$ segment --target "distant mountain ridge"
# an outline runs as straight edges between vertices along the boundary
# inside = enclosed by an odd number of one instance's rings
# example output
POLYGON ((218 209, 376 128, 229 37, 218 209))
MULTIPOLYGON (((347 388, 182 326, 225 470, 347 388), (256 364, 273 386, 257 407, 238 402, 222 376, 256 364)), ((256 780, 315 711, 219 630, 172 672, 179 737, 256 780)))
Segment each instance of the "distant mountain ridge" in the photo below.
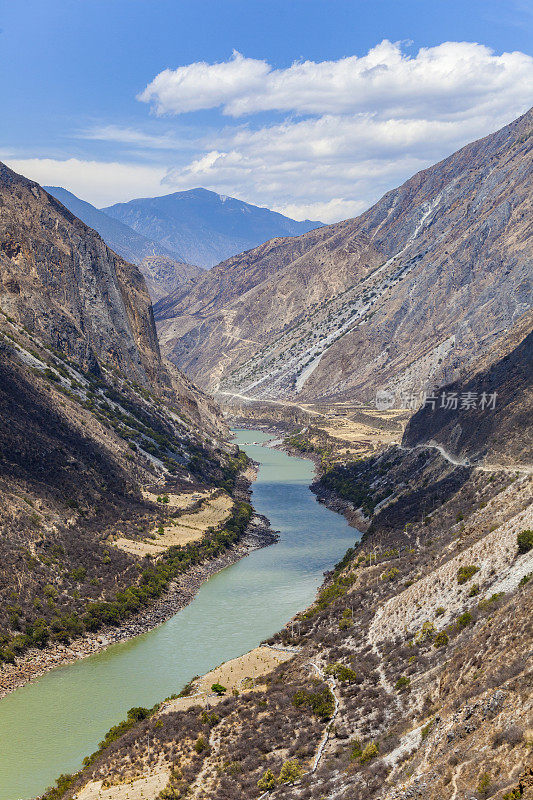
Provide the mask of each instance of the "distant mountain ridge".
POLYGON ((151 298, 155 302, 180 286, 198 277, 203 270, 191 264, 187 264, 178 254, 170 251, 159 243, 136 232, 132 228, 107 214, 63 188, 54 186, 44 186, 45 190, 59 201, 77 217, 99 233, 109 247, 128 262, 138 265, 146 281, 151 298))
POLYGON ((307 220, 300 222, 291 219, 279 213, 201 188, 197 188, 160 197, 135 199, 126 203, 119 203, 102 209, 107 215, 129 226, 139 234, 158 242, 169 251, 179 254, 185 261, 209 268, 232 256, 258 246, 270 239, 282 236, 297 236, 315 228, 322 226, 321 222, 307 220))
POLYGON ((531 110, 517 120, 416 175, 357 218, 319 228, 296 238, 276 239, 216 266, 191 288, 177 290, 154 307, 162 347, 167 356, 204 388, 262 399, 293 398, 312 400, 324 398, 374 400, 377 390, 389 390, 398 404, 403 397, 452 382, 531 307, 531 155, 533 114, 531 110))

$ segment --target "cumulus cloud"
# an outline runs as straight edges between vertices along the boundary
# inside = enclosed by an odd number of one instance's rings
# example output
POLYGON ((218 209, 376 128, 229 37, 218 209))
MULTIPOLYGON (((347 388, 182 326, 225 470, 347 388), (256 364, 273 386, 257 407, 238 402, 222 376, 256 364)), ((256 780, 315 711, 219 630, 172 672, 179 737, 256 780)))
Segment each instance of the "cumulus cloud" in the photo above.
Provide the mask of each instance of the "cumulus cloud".
POLYGON ((4 158, 5 163, 13 170, 43 185, 62 186, 82 199, 86 200, 97 206, 103 206, 141 196, 163 194, 162 182, 167 172, 165 167, 140 165, 133 163, 107 162, 83 160, 73 158, 62 160, 46 158, 17 159, 11 158, 4 158))
POLYGON ((512 118, 513 114, 495 118, 476 114, 456 122, 426 119, 383 120, 376 114, 338 116, 327 115, 317 118, 289 121, 255 130, 240 128, 214 139, 206 151, 186 165, 170 169, 163 183, 170 188, 191 188, 200 185, 262 205, 267 205, 298 219, 309 218, 330 222, 359 214, 386 191, 470 141, 503 125, 512 118))
POLYGON ((204 62, 198 62, 172 70, 167 69, 160 73, 154 79, 138 97, 140 101, 153 103, 156 113, 161 114, 170 112, 175 114, 216 107, 229 102, 238 97, 252 93, 256 90, 260 90, 271 69, 265 61, 245 58, 235 50, 230 61, 211 65, 204 62))
POLYGON ((59 184, 98 205, 201 186, 302 219, 307 218, 330 222, 357 215, 388 190, 471 141, 498 129, 528 109, 532 102, 533 58, 519 52, 497 54, 479 43, 449 42, 411 54, 407 46, 385 40, 362 56, 351 56, 334 61, 296 63, 285 69, 275 69, 265 61, 247 58, 236 51, 228 62, 216 64, 201 62, 162 71, 137 98, 152 107, 156 117, 216 108, 219 127, 199 130, 167 119, 151 119, 148 132, 118 125, 100 125, 77 135, 127 147, 131 163, 53 159, 7 160, 15 168, 42 183, 59 184), (146 163, 134 163, 134 155, 148 159, 146 163))
POLYGON ((503 93, 518 99, 533 77, 533 58, 520 52, 497 54, 483 44, 464 42, 446 42, 432 48, 421 48, 415 56, 402 51, 401 44, 384 40, 363 56, 351 56, 334 61, 295 63, 285 69, 275 69, 264 61, 245 57, 235 51, 230 61, 210 65, 200 62, 160 72, 137 98, 152 104, 156 114, 177 114, 202 109, 222 107, 224 113, 236 117, 264 111, 282 111, 303 114, 345 114, 360 111, 377 110, 399 118, 425 113, 429 102, 436 118, 464 114, 474 105, 490 110, 501 108, 503 93))
POLYGON ((327 222, 359 213, 387 190, 470 141, 494 131, 527 110, 532 100, 523 89, 533 86, 533 58, 520 52, 499 54, 479 43, 447 42, 411 54, 405 45, 384 40, 362 56, 351 56, 334 61, 295 63, 285 69, 276 69, 264 61, 245 57, 235 51, 230 61, 215 64, 197 63, 162 71, 137 98, 150 104, 156 115, 176 115, 200 109, 219 108, 227 120, 219 135, 204 138, 190 162, 170 169, 163 182, 170 188, 188 188, 201 185, 294 215, 319 218, 327 222), (258 112, 285 113, 283 122, 266 124, 258 112))

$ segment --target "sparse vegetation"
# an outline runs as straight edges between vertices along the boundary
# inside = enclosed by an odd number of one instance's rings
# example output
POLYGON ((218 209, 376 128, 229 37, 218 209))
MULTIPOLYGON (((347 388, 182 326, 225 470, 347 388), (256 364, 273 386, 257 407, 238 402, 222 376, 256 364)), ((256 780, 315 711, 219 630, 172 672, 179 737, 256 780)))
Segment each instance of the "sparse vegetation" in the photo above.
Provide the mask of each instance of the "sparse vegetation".
POLYGON ((457 581, 460 585, 465 583, 469 580, 479 571, 479 567, 472 565, 468 565, 460 567, 457 573, 457 581))

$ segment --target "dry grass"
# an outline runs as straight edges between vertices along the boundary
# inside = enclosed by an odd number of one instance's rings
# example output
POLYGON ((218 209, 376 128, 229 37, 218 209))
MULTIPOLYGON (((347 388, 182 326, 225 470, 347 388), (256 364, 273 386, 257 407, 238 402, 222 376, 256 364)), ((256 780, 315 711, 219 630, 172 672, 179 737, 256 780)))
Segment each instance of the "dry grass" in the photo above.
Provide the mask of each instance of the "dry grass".
POLYGON ((149 800, 156 797, 167 785, 171 773, 168 768, 158 767, 146 777, 103 788, 102 781, 90 781, 75 797, 79 800, 149 800))
POLYGON ((209 528, 219 528, 229 518, 234 504, 232 499, 225 493, 216 493, 208 492, 201 498, 197 495, 169 495, 168 507, 182 508, 187 508, 203 498, 203 503, 200 509, 181 515, 175 523, 169 523, 165 524, 163 533, 159 533, 157 527, 150 536, 156 537, 140 540, 134 540, 124 537, 119 538, 113 543, 116 547, 138 557, 143 557, 148 554, 156 557, 173 546, 184 545, 200 540, 209 528), (183 506, 187 501, 189 497, 189 505, 183 506))
POLYGON ((167 713, 184 710, 192 705, 205 704, 213 705, 223 699, 212 693, 211 687, 214 683, 218 683, 226 687, 228 695, 234 690, 240 691, 252 691, 254 687, 254 681, 258 678, 269 673, 280 664, 292 658, 294 654, 268 647, 260 646, 241 656, 224 663, 195 681, 193 695, 188 697, 174 699, 165 704, 161 713, 167 713))

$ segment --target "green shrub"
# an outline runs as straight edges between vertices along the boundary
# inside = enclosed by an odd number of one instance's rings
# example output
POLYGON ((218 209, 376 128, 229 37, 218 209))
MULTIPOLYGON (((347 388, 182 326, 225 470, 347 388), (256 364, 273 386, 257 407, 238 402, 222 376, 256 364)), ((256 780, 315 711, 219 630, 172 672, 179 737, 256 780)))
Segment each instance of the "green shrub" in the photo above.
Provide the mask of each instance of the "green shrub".
POLYGON ((528 530, 521 531, 517 536, 518 551, 521 555, 533 549, 533 530, 528 530))
POLYGON ((488 796, 490 790, 491 784, 490 776, 485 772, 481 777, 476 791, 482 798, 488 796))
POLYGON ((74 581, 81 582, 85 580, 87 573, 86 568, 82 567, 78 567, 73 570, 70 574, 70 578, 74 581))
POLYGON ((297 759, 290 759, 285 762, 282 767, 278 779, 279 783, 292 784, 303 776, 303 770, 297 759))
POLYGON ((357 673, 348 666, 338 663, 327 666, 325 673, 333 676, 342 682, 346 682, 351 684, 357 682, 358 678, 357 673))
POLYGON ((270 791, 276 787, 276 779, 271 769, 267 769, 257 783, 258 788, 263 791, 270 791))
POLYGON ((225 694, 227 690, 228 689, 219 683, 213 683, 211 687, 212 691, 219 696, 221 696, 225 694))
POLYGON ((334 697, 329 687, 325 686, 323 689, 315 692, 309 692, 305 690, 300 690, 295 693, 292 700, 292 704, 297 708, 308 707, 314 715, 325 721, 331 718, 333 714, 335 706, 334 697))
MULTIPOLYGON (((127 713, 127 718, 110 729, 106 734, 104 738, 98 746, 101 751, 117 740, 125 733, 133 727, 140 721, 150 716, 152 712, 144 707, 132 707, 127 713)), ((91 758, 89 757, 83 763, 89 763, 91 758)))
POLYGON ((220 718, 218 714, 214 712, 209 713, 206 709, 200 713, 200 719, 202 723, 207 725, 210 727, 214 727, 219 722, 220 718))
POLYGON ((351 745, 350 758, 352 760, 357 760, 361 758, 363 752, 362 747, 361 740, 355 739, 351 745))
POLYGON ((520 787, 518 786, 510 791, 504 794, 502 800, 519 800, 523 797, 523 793, 520 787))
POLYGON ((391 569, 382 573, 380 577, 383 580, 393 581, 399 573, 399 569, 395 567, 392 567, 391 569))
POLYGON ((419 643, 429 640, 433 640, 436 634, 436 630, 434 624, 429 621, 425 621, 423 624, 421 629, 416 638, 419 643))
POLYGON ((468 591, 468 596, 471 597, 478 595, 480 593, 480 589, 479 584, 473 584, 469 592, 468 591))
POLYGON ((479 567, 472 565, 467 565, 459 568, 457 572, 457 580, 458 584, 463 584, 467 582, 473 575, 479 571, 479 567))
POLYGON ((364 764, 368 762, 375 757, 379 755, 379 746, 377 742, 369 742, 366 746, 362 752, 359 761, 364 764))
POLYGON ((478 608, 482 610, 489 608, 492 605, 497 602, 505 596, 505 592, 498 592, 500 593, 495 593, 488 598, 481 600, 478 605, 478 608))
POLYGON ((442 647, 447 646, 448 642, 449 642, 449 638, 445 631, 440 631, 436 636, 434 642, 434 647, 442 647))
POLYGON ((194 749, 196 753, 200 754, 205 751, 206 747, 207 749, 207 744, 204 736, 200 735, 196 741, 194 745, 194 749))
POLYGON ((521 587, 525 585, 530 581, 533 576, 533 572, 527 574, 523 576, 519 583, 519 587, 521 587))
POLYGON ((59 383, 60 382, 60 378, 58 374, 54 371, 48 367, 43 371, 43 375, 49 380, 53 382, 59 383))
POLYGON ((459 628, 463 628, 470 624, 472 621, 472 616, 469 612, 465 612, 457 618, 457 625, 459 628))
POLYGON ((410 686, 410 678, 406 676, 402 676, 395 682, 395 687, 398 691, 402 691, 410 686))
POLYGON ((430 720, 427 725, 422 728, 421 730, 421 734, 422 740, 426 739, 428 736, 433 726, 434 722, 434 720, 430 720))

